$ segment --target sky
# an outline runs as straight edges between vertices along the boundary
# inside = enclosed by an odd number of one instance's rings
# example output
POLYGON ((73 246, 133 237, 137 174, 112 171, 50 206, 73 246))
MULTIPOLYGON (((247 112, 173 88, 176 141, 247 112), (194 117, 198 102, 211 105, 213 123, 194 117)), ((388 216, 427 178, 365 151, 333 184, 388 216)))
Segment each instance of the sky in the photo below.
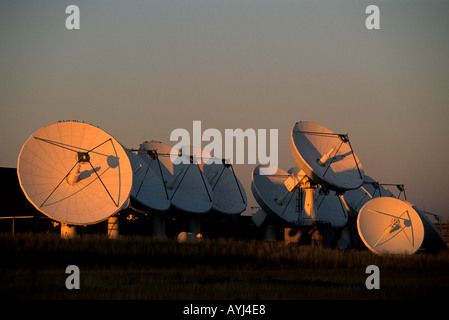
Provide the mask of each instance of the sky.
MULTIPOLYGON (((138 147, 144 140, 157 140, 174 146, 169 134, 178 127, 192 132, 193 120, 201 121, 202 129, 215 128, 224 133, 226 129, 278 129, 279 167, 286 170, 296 165, 289 147, 290 132, 295 123, 302 120, 317 122, 335 132, 348 133, 354 150, 361 161, 366 174, 381 182, 405 184, 407 199, 422 209, 442 216, 443 220, 449 220, 448 200, 449 118, 449 2, 436 0, 420 1, 229 0, 91 1, 0 1, 0 134, 1 140, 0 167, 15 167, 22 146, 30 135, 42 127, 60 120, 79 120, 97 125, 128 147, 138 147), (380 8, 380 30, 368 30, 364 23, 369 16, 364 9, 373 4, 380 8), (65 24, 67 17, 66 6, 78 5, 80 12, 80 30, 68 30, 65 24)), ((249 201, 248 210, 257 205, 251 193, 250 180, 254 164, 241 164, 233 166, 245 188, 249 201)))

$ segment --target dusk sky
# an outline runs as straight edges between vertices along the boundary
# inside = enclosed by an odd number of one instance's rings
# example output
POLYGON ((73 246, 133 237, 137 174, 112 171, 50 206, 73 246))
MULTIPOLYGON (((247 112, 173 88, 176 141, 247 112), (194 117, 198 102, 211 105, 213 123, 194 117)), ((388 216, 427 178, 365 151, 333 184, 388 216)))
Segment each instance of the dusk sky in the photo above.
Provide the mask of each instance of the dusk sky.
MULTIPOLYGON (((336 132, 347 133, 367 175, 380 182, 405 184, 407 199, 422 209, 449 218, 448 202, 449 186, 449 1, 346 1, 256 0, 64 1, 0 1, 0 105, 1 167, 16 167, 20 149, 29 136, 40 128, 60 120, 78 120, 97 125, 128 147, 138 147, 141 142, 154 139, 171 145, 170 132, 183 127, 192 133, 192 121, 200 119, 203 129, 218 128, 224 136, 225 129, 279 129, 279 167, 286 170, 296 165, 290 151, 290 131, 297 121, 306 120, 316 122, 336 132), (380 30, 368 30, 365 25, 367 5, 376 4, 380 10, 380 30), (73 4, 80 8, 80 30, 66 29, 66 7, 73 4)), ((249 201, 248 210, 256 204, 250 189, 251 172, 255 165, 235 165, 236 171, 245 188, 249 201)))

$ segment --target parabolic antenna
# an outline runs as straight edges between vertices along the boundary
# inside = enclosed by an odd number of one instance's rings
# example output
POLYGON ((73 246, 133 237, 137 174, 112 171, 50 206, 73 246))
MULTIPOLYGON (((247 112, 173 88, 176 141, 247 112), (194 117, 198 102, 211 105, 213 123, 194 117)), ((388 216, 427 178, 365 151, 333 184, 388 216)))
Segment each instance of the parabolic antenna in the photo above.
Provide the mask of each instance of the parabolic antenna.
POLYGON ((170 199, 164 181, 162 171, 162 166, 160 162, 158 152, 155 150, 148 150, 142 147, 137 151, 126 151, 130 160, 133 172, 133 186, 131 192, 131 197, 149 208, 161 211, 165 211, 169 209, 170 205, 170 199))
POLYGON ((290 192, 284 184, 285 180, 291 177, 289 173, 279 168, 278 167, 274 175, 265 175, 261 174, 261 168, 267 167, 263 165, 257 165, 252 172, 252 177, 251 190, 257 202, 265 212, 275 217, 279 217, 285 221, 296 225, 300 225, 302 221, 300 213, 298 192, 294 191, 290 192))
POLYGON ((123 147, 110 135, 97 127, 84 123, 69 121, 55 123, 40 129, 30 136, 23 146, 19 155, 17 169, 20 185, 28 200, 40 211, 51 218, 66 224, 79 225, 95 224, 108 218, 122 209, 128 202, 133 177, 130 162, 123 147))
MULTIPOLYGON (((260 177, 260 169, 256 168, 253 173, 252 189, 256 199, 265 205, 269 211, 275 213, 283 218, 301 225, 311 225, 318 221, 315 202, 315 190, 320 188, 320 193, 327 194, 329 189, 337 193, 340 202, 344 202, 346 212, 348 208, 342 195, 345 191, 359 188, 363 184, 364 173, 360 162, 353 151, 347 134, 337 134, 322 126, 312 122, 302 121, 296 123, 291 132, 291 151, 294 158, 301 170, 294 170, 284 176, 284 172, 278 171, 274 178, 266 177, 260 177), (296 197, 296 209, 292 211, 290 205, 292 197, 296 197), (285 187, 277 186, 282 181, 285 187), (305 197, 301 196, 304 189, 305 197), (283 195, 278 191, 284 191, 283 195)), ((326 220, 333 221, 329 218, 331 211, 325 203, 322 209, 322 217, 327 216, 326 220)), ((333 223, 339 224, 337 216, 333 223)), ((329 201, 329 207, 333 206, 329 201)))
POLYGON ((246 209, 247 201, 245 190, 237 177, 231 164, 224 159, 223 160, 212 157, 203 165, 203 171, 210 185, 214 195, 212 209, 225 214, 240 214, 246 209))
POLYGON ((152 141, 143 143, 140 148, 142 150, 156 150, 161 167, 162 174, 171 205, 183 211, 191 213, 205 213, 211 210, 213 202, 213 193, 210 185, 203 173, 200 167, 204 165, 201 160, 201 151, 190 147, 184 147, 180 150, 175 151, 171 147, 159 142, 152 141))
POLYGON ((362 185, 364 175, 361 163, 353 151, 347 134, 337 134, 318 124, 306 121, 301 121, 296 123, 292 130, 291 137, 291 151, 294 158, 297 163, 307 176, 320 185, 335 191, 343 192, 347 190, 356 189, 362 185))
POLYGON ((357 227, 359 235, 366 246, 373 252, 377 254, 412 254, 419 250, 424 240, 424 228, 422 220, 416 210, 408 203, 392 197, 379 197, 368 201, 361 209, 358 215, 357 222, 357 227))

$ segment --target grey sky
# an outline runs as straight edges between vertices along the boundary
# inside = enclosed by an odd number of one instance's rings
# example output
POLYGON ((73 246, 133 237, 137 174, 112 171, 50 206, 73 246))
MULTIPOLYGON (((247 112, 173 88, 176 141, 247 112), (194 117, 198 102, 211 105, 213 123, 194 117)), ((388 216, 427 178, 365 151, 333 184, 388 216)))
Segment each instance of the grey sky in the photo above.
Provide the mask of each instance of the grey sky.
MULTIPOLYGON (((279 151, 280 167, 286 170, 295 165, 289 148, 289 133, 296 121, 307 120, 319 123, 336 132, 347 132, 367 174, 384 183, 405 183, 408 199, 423 209, 448 217, 447 200, 449 173, 448 169, 449 107, 449 1, 339 1, 264 0, 102 1, 8 1, 0 0, 0 106, 1 166, 15 167, 20 148, 31 133, 57 120, 74 119, 98 125, 128 147, 137 147, 142 141, 154 139, 174 146, 169 140, 171 131, 177 128, 192 130, 192 120, 201 120, 203 129, 216 128, 223 132, 227 128, 279 129, 279 151), (380 30, 367 30, 365 8, 372 3, 380 7, 380 30), (67 30, 65 9, 71 3, 80 7, 80 30, 67 30)), ((236 170, 254 206, 249 182, 253 165, 238 165, 236 170)))

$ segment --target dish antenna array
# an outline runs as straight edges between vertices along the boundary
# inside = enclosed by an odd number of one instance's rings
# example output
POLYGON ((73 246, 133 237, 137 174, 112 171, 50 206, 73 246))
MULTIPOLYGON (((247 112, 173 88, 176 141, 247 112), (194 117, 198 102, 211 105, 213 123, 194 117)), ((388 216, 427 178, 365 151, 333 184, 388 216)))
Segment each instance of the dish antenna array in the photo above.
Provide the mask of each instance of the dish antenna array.
MULTIPOLYGON (((151 178, 163 182, 159 188, 159 195, 156 200, 162 198, 172 206, 183 212, 191 214, 189 220, 189 228, 191 232, 199 233, 201 228, 201 215, 212 210, 223 214, 232 215, 240 214, 246 209, 247 199, 244 189, 236 175, 231 164, 224 159, 218 159, 197 147, 185 146, 178 150, 174 150, 169 146, 159 142, 152 141, 141 143, 138 153, 152 154, 157 160, 157 168, 154 164, 155 170, 150 172, 149 177, 146 170, 144 176, 140 175, 136 180, 144 185, 148 184, 154 186, 151 178)), ((136 197, 139 202, 151 207, 148 203, 143 202, 136 197)), ((146 192, 143 192, 142 197, 147 200, 146 192)), ((159 225, 157 229, 162 230, 165 226, 159 225)), ((136 190, 139 183, 136 183, 136 190)), ((164 234, 161 230, 160 234, 164 234)))
POLYGON ((156 209, 154 204, 150 202, 147 193, 151 193, 151 191, 141 193, 142 186, 146 186, 156 188, 153 180, 158 181, 158 196, 154 195, 154 201, 159 205, 158 201, 164 201, 164 206, 167 210, 170 204, 182 211, 197 214, 202 214, 213 210, 226 214, 239 214, 245 210, 247 201, 245 192, 230 163, 224 159, 218 159, 198 148, 187 146, 183 147, 179 150, 174 150, 169 146, 160 142, 152 141, 142 143, 135 157, 141 157, 144 153, 147 164, 143 166, 141 162, 136 162, 134 173, 136 181, 133 187, 132 196, 143 204, 156 209), (152 158, 157 164, 153 164, 153 170, 149 171, 152 158))
MULTIPOLYGON (((210 155, 205 158, 201 149, 186 146, 179 150, 173 150, 170 146, 154 141, 142 143, 137 150, 125 148, 111 136, 97 127, 85 123, 67 121, 53 124, 42 128, 30 136, 23 146, 18 159, 17 171, 20 184, 28 200, 40 211, 49 217, 61 223, 61 235, 74 235, 75 228, 69 226, 96 224, 110 218, 108 232, 118 234, 118 222, 114 215, 128 206, 131 198, 154 212, 156 234, 165 235, 165 212, 173 206, 182 212, 198 215, 214 210, 221 213, 233 215, 242 213, 246 208, 246 194, 231 165, 223 160, 217 160, 210 155), (209 159, 216 160, 211 165, 201 162, 209 159)), ((199 225, 193 228, 199 232, 199 225)))
MULTIPOLYGON (((40 212, 61 223, 61 235, 70 236, 75 234, 74 226, 95 224, 108 219, 108 233, 110 237, 118 236, 118 222, 116 214, 129 206, 130 198, 154 212, 155 234, 165 235, 165 212, 172 207, 190 216, 190 232, 199 233, 201 216, 212 210, 223 214, 234 215, 242 213, 246 208, 247 200, 244 188, 236 176, 232 164, 222 159, 218 159, 198 148, 187 146, 175 151, 170 146, 154 141, 142 143, 137 150, 127 149, 105 131, 89 124, 72 121, 53 123, 40 129, 30 136, 21 149, 17 165, 19 183, 27 198, 40 212)), ((261 208, 252 218, 259 227, 267 215, 289 226, 304 227, 310 230, 320 224, 342 229, 337 246, 345 249, 350 243, 348 224, 349 218, 356 218, 357 231, 364 244, 376 254, 393 253, 411 254, 423 249, 434 250, 447 247, 441 235, 427 217, 425 213, 406 201, 404 185, 395 185, 399 191, 397 199, 388 188, 389 184, 381 184, 365 174, 358 158, 354 152, 347 134, 339 134, 313 122, 302 121, 296 123, 291 132, 291 153, 298 166, 287 171, 277 168, 274 175, 263 175, 260 165, 253 169, 251 189, 261 208), (398 199, 403 193, 404 201, 398 199)), ((274 232, 273 225, 268 225, 267 231, 274 232)), ((267 234, 267 238, 275 238, 274 234, 267 234)))

